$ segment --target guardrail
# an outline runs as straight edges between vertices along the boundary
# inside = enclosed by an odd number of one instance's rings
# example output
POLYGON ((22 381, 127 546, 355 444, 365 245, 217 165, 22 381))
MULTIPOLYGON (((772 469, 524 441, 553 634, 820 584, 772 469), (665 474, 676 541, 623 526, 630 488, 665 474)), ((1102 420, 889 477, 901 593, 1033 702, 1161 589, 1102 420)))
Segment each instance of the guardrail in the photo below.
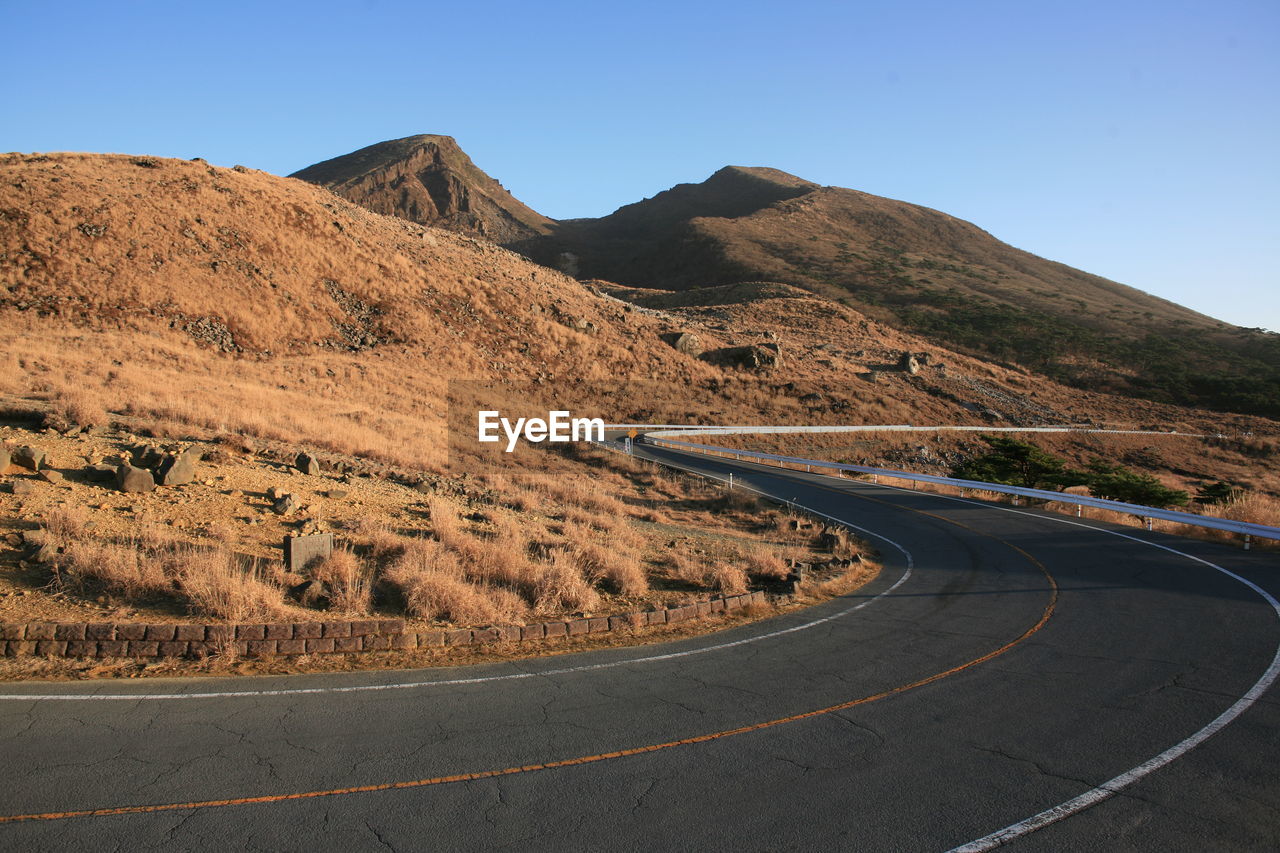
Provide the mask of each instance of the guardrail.
POLYGON ((1061 492, 950 478, 902 471, 780 455, 675 440, 656 432, 645 434, 645 443, 711 455, 778 463, 779 468, 788 463, 806 466, 806 470, 817 468, 896 478, 911 481, 1005 494, 1013 496, 1116 511, 1137 516, 1147 520, 1157 519, 1235 533, 1245 536, 1245 548, 1249 549, 1251 537, 1280 540, 1280 528, 1122 502, 1061 492))

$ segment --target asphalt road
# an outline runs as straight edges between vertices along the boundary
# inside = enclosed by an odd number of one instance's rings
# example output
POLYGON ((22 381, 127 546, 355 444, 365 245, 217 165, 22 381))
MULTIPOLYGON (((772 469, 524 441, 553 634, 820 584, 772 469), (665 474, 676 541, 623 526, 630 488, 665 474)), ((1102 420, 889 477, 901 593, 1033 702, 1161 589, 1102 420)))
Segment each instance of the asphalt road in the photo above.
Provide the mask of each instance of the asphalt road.
POLYGON ((872 531, 886 567, 878 579, 852 596, 766 622, 670 644, 458 669, 283 678, 0 685, 0 849, 418 850, 445 849, 950 850, 1058 806, 1138 768, 1133 782, 1096 804, 1009 842, 1013 850, 1280 850, 1280 694, 1258 684, 1275 673, 1280 621, 1264 595, 1202 561, 1222 567, 1274 594, 1280 591, 1280 561, 1273 555, 1125 529, 1122 537, 1041 514, 650 450, 800 504, 872 531), (1179 744, 1195 746, 1143 776, 1143 764, 1179 744), (1225 711, 1232 721, 1199 743, 1225 711), (112 809, 125 813, 73 816, 66 813, 112 809))

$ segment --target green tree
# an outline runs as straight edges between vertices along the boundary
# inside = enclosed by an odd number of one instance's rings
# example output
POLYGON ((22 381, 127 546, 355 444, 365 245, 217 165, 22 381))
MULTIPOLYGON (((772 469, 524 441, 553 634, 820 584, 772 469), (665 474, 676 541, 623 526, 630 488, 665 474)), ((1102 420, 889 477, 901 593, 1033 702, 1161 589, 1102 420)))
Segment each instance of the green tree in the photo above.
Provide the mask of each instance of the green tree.
POLYGON ((991 451, 982 456, 971 459, 955 467, 950 475, 955 478, 1041 489, 1061 490, 1066 487, 1086 484, 1087 476, 1082 472, 1069 469, 1063 459, 1052 455, 1031 443, 1005 437, 981 436, 991 447, 991 451))
POLYGON ((1198 503, 1206 505, 1215 505, 1228 503, 1243 495, 1245 490, 1239 486, 1222 481, 1202 485, 1194 499, 1198 503))
POLYGON ((1137 473, 1122 466, 1108 463, 1100 459, 1094 459, 1088 466, 1088 485, 1092 495, 1101 498, 1159 508, 1186 505, 1190 498, 1188 492, 1167 487, 1150 475, 1137 473))

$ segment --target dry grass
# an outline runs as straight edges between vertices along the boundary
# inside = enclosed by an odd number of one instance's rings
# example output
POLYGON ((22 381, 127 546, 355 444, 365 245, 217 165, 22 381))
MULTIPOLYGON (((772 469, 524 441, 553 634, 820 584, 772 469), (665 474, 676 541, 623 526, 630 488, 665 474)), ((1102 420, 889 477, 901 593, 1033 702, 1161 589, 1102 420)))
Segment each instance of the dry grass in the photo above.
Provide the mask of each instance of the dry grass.
POLYGON ((460 624, 472 624, 497 621, 504 616, 503 609, 486 588, 471 583, 463 579, 463 570, 456 553, 451 552, 441 543, 428 540, 415 540, 407 545, 386 571, 384 577, 400 591, 405 600, 406 613, 419 618, 446 620, 460 624))
POLYGON ((721 563, 713 566, 705 577, 713 588, 725 594, 738 594, 746 591, 748 580, 746 572, 739 566, 721 563))
POLYGON ((542 566, 537 580, 536 599, 536 609, 542 612, 554 612, 559 610, 580 611, 589 611, 597 609, 601 602, 600 595, 585 578, 572 554, 558 550, 552 553, 548 562, 542 566))
MULTIPOLYGON (((787 564, 787 559, 795 559, 795 556, 786 556, 777 548, 761 544, 749 546, 744 554, 745 562, 748 572, 752 575, 764 578, 779 580, 784 579, 790 575, 791 571, 787 564)), ((796 549, 788 549, 788 555, 794 554, 796 549)))
POLYGON ((66 544, 59 563, 61 577, 80 586, 94 583, 109 592, 119 594, 130 600, 151 594, 171 592, 174 587, 174 577, 180 569, 184 555, 173 553, 160 553, 142 548, 140 543, 116 543, 77 539, 66 544))
POLYGON ((372 600, 372 571, 351 551, 345 548, 335 548, 330 555, 320 562, 311 570, 313 578, 325 584, 329 592, 330 610, 349 615, 365 615, 370 612, 372 600))
POLYGON ((134 537, 121 541, 105 541, 93 537, 85 525, 82 512, 72 508, 57 508, 47 515, 48 548, 58 551, 51 559, 55 580, 60 586, 88 590, 100 590, 134 601, 160 596, 181 596, 192 613, 233 620, 259 616, 274 616, 285 610, 282 587, 265 579, 258 567, 224 549, 208 549, 187 544, 157 524, 143 522, 134 537))
POLYGON ((259 618, 273 618, 285 611, 282 588, 266 579, 256 565, 245 566, 233 554, 192 549, 184 555, 175 574, 175 579, 194 612, 211 617, 235 621, 259 618))

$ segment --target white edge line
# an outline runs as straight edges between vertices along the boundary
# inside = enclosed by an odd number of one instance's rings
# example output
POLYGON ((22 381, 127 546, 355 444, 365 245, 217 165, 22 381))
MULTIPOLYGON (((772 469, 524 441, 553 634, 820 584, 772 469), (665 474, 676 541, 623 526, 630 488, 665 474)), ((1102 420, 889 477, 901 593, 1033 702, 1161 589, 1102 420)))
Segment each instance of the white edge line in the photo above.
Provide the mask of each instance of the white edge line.
MULTIPOLYGON (((1233 704, 1201 729, 1157 755, 1072 799, 948 851, 948 853, 979 853, 993 849, 1085 810, 1111 797, 1133 783, 1166 766, 1198 746, 1239 717, 1267 692, 1280 676, 1280 645, 1270 664, 1253 686, 1233 704)), ((1181 556, 1209 567, 1249 587, 1271 606, 1280 620, 1280 602, 1267 591, 1252 581, 1208 560, 1165 545, 1125 533, 1050 515, 1029 512, 953 496, 929 493, 933 497, 989 508, 1109 534, 1181 556)), ((913 491, 884 485, 879 487, 907 491, 913 491)))
MULTIPOLYGON (((525 672, 473 678, 336 687, 290 688, 271 690, 178 693, 0 694, 0 701, 159 701, 231 698, 245 698, 366 692, 465 685, 594 671, 622 666, 663 661, 728 649, 812 628, 851 614, 890 594, 910 578, 914 565, 912 554, 900 544, 882 535, 794 502, 790 504, 887 543, 904 555, 906 567, 901 576, 889 587, 872 598, 841 611, 803 624, 743 639, 696 649, 610 662, 536 672, 525 672)), ((760 494, 764 493, 746 486, 742 486, 760 494)))
MULTIPOLYGON (((1135 782, 1166 766, 1198 746, 1239 717, 1270 689, 1280 675, 1280 644, 1270 664, 1248 691, 1212 721, 1188 737, 1135 767, 1067 801, 960 846, 951 849, 946 853, 980 853, 991 850, 1101 803, 1135 782)), ((1068 525, 1112 535, 1171 553, 1205 565, 1249 587, 1271 606, 1280 620, 1280 602, 1259 585, 1213 562, 1168 546, 1125 533, 1047 514, 1034 513, 970 499, 926 492, 930 496, 1068 525)), ((846 485, 853 485, 848 479, 820 474, 809 474, 813 478, 837 480, 846 485)), ((920 494, 910 489, 880 484, 879 487, 920 494)))

